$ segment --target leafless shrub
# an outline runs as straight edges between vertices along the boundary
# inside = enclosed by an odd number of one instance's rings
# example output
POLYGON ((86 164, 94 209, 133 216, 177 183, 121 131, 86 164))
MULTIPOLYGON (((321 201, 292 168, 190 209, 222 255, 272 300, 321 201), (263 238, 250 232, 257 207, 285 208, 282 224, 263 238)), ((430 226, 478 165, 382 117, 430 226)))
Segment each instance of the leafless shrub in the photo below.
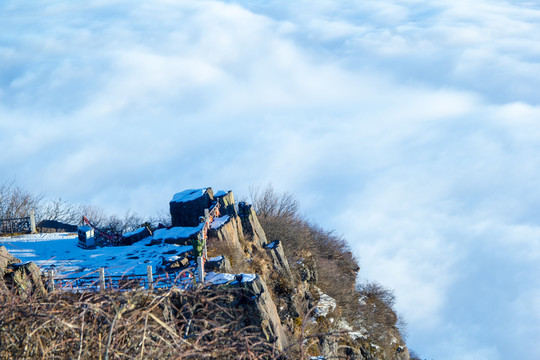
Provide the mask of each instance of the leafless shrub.
POLYGON ((271 184, 268 184, 265 188, 261 190, 260 186, 251 186, 249 190, 251 201, 259 217, 265 218, 270 217, 294 218, 298 215, 299 203, 292 193, 286 192, 280 194, 276 192, 271 184))
POLYGON ((323 291, 337 300, 340 305, 346 305, 352 301, 351 296, 353 292, 359 267, 348 245, 344 239, 311 223, 303 218, 298 212, 299 207, 298 202, 293 195, 287 192, 281 194, 276 192, 270 184, 263 191, 258 187, 251 187, 251 197, 261 224, 269 241, 280 240, 289 259, 289 263, 294 264, 307 254, 312 254, 318 269, 319 280, 317 284, 323 291))

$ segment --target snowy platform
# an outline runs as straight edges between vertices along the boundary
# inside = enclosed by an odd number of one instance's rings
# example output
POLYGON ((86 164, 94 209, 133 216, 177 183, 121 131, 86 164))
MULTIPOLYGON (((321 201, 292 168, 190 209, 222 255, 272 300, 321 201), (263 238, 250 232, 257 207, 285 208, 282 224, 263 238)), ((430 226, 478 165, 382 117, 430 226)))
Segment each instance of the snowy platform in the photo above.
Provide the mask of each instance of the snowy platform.
POLYGON ((24 235, 13 237, 0 237, 0 246, 5 246, 12 255, 24 262, 31 261, 37 264, 43 271, 53 268, 57 275, 76 277, 94 271, 102 267, 106 267, 106 273, 110 275, 145 274, 147 265, 151 265, 155 271, 156 267, 161 265, 163 254, 181 254, 192 250, 192 246, 183 246, 172 244, 164 244, 148 246, 153 238, 149 237, 130 246, 106 247, 91 249, 83 249, 77 246, 78 236, 74 233, 51 233, 47 234, 24 235))

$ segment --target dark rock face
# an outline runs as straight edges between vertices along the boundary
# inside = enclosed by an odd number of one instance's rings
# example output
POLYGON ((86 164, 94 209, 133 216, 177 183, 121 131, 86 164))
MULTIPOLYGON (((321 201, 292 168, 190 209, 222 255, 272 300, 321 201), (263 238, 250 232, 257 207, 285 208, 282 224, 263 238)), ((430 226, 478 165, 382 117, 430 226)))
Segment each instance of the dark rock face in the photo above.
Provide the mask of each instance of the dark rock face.
POLYGON ((213 192, 211 188, 204 189, 192 189, 177 193, 169 203, 172 222, 172 227, 194 227, 200 225, 200 217, 204 215, 204 209, 209 209, 212 205, 214 198, 213 192))
POLYGON ((237 215, 235 207, 235 202, 234 197, 232 191, 230 191, 226 193, 221 193, 216 194, 215 198, 218 202, 220 206, 219 209, 220 215, 224 215, 235 216, 237 215))
POLYGON ((42 220, 37 224, 36 228, 38 232, 43 233, 68 232, 77 232, 77 226, 64 223, 54 220, 42 220))
POLYGON ((122 243, 126 245, 131 245, 134 243, 144 239, 150 236, 152 236, 152 231, 146 226, 134 232, 130 233, 127 234, 122 237, 122 243))
POLYGON ((242 221, 242 225, 246 234, 249 234, 252 238, 253 242, 257 243, 258 245, 263 246, 267 243, 266 235, 259 222, 255 211, 252 205, 241 202, 238 205, 239 211, 239 215, 242 221))

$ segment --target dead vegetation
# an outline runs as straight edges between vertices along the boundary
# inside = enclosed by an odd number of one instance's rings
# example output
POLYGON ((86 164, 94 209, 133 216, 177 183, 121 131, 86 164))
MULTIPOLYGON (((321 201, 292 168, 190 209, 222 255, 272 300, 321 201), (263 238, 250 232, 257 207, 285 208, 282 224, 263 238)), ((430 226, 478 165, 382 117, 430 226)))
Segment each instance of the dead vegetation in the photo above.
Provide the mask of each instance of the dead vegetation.
POLYGON ((39 297, 33 296, 25 300, 9 292, 0 292, 0 359, 38 358, 55 359, 260 359, 276 358, 273 346, 264 339, 259 328, 246 326, 242 323, 241 307, 236 306, 243 295, 234 289, 220 288, 198 288, 188 292, 173 290, 165 292, 132 291, 126 292, 117 291, 73 293, 69 292, 58 292, 39 297))
MULTIPOLYGON (((348 244, 343 238, 312 223, 299 214, 299 204, 292 194, 287 192, 280 194, 269 185, 265 189, 251 188, 251 200, 256 210, 261 224, 269 241, 280 240, 288 257, 289 264, 297 267, 294 272, 299 279, 317 287, 323 292, 334 298, 339 306, 339 314, 335 314, 362 331, 367 337, 364 341, 367 349, 372 342, 382 344, 391 342, 388 337, 402 338, 406 330, 406 323, 396 315, 394 310, 395 298, 391 291, 376 283, 357 284, 357 277, 360 267, 348 244)), ((324 317, 317 321, 317 328, 313 331, 326 334, 333 325, 324 317)), ((310 304, 317 304, 317 292, 311 289, 312 297, 310 304)))

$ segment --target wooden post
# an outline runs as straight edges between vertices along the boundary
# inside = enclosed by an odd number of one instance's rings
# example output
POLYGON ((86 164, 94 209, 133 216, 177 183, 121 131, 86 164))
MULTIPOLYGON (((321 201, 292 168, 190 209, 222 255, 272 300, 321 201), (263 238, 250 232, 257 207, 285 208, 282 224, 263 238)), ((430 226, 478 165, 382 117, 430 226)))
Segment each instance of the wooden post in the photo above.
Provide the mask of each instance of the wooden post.
POLYGON ((153 290, 153 280, 152 267, 151 265, 147 265, 147 276, 148 286, 148 290, 153 290))
POLYGON ((206 222, 207 221, 209 217, 209 209, 204 209, 204 214, 206 222))
POLYGON ((33 234, 37 233, 36 228, 35 216, 35 212, 33 208, 31 211, 30 209, 30 229, 32 234, 33 234))
POLYGON ((55 290, 54 276, 54 272, 53 270, 49 270, 48 273, 49 279, 48 277, 49 292, 54 292, 55 290))
POLYGON ((99 269, 99 285, 100 291, 104 291, 105 289, 105 276, 104 269, 103 267, 99 269))
POLYGON ((200 256, 197 257, 197 261, 198 279, 199 283, 203 283, 204 281, 205 276, 204 271, 204 265, 203 258, 200 256))

